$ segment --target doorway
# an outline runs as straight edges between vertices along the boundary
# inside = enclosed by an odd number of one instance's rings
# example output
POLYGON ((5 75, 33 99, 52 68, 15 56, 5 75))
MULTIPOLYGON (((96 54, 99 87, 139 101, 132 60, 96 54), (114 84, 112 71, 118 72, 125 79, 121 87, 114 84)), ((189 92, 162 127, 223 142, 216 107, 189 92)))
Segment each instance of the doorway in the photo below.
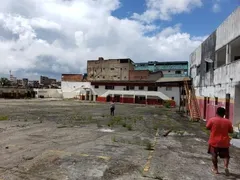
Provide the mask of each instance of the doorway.
POLYGON ((207 97, 204 97, 204 111, 203 118, 206 119, 207 111, 207 97))
POLYGON ((109 102, 111 101, 111 98, 109 94, 106 99, 108 103, 109 102))
POLYGON ((230 94, 226 94, 225 107, 226 111, 225 118, 229 119, 230 115, 230 94))
POLYGON ((116 102, 120 102, 120 95, 114 95, 114 101, 116 102))

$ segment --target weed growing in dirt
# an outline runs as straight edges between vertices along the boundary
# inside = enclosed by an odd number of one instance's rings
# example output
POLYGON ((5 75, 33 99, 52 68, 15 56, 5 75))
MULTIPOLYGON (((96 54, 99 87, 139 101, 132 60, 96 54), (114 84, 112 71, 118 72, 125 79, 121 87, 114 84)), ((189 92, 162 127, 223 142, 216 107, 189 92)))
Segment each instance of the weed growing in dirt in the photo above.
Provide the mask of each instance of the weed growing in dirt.
POLYGON ((113 120, 116 124, 120 124, 122 120, 122 117, 120 116, 115 116, 112 118, 112 122, 113 120))
POLYGON ((150 142, 149 141, 146 145, 146 150, 153 150, 153 144, 150 142))
POLYGON ((8 120, 8 116, 0 116, 0 121, 3 121, 8 120))
POLYGON ((210 135, 210 131, 205 127, 202 127, 202 131, 208 135, 210 135))
POLYGON ((123 122, 122 125, 124 127, 128 126, 127 125, 126 122, 123 122))
POLYGON ((109 126, 107 127, 113 127, 114 125, 114 121, 110 120, 107 125, 109 126))
POLYGON ((91 115, 89 115, 88 118, 89 121, 92 121, 93 119, 91 115))
POLYGON ((133 125, 129 124, 128 123, 127 128, 130 132, 131 131, 133 130, 132 126, 133 125))
POLYGON ((117 142, 116 137, 114 135, 112 138, 112 142, 117 142))
POLYGON ((160 124, 155 123, 153 129, 156 130, 158 129, 159 125, 160 124))

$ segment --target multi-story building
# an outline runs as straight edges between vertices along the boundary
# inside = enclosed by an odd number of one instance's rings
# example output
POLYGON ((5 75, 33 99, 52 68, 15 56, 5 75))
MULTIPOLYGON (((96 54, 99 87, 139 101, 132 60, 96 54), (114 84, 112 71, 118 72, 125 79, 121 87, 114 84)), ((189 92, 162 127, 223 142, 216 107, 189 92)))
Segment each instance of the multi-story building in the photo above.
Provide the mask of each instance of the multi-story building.
POLYGON ((129 70, 134 70, 134 68, 133 61, 130 59, 109 59, 105 60, 101 57, 97 60, 89 60, 87 63, 87 68, 88 80, 91 81, 111 80, 128 80, 129 78, 129 70))
POLYGON ((28 82, 28 86, 32 88, 39 88, 40 84, 39 86, 39 81, 35 80, 29 80, 28 82))
POLYGON ((44 76, 40 76, 40 84, 44 86, 48 86, 54 84, 56 84, 56 81, 58 80, 54 79, 44 76))
POLYGON ((188 62, 186 61, 180 61, 166 62, 148 61, 150 62, 142 63, 135 63, 134 65, 134 69, 137 70, 148 70, 152 72, 162 71, 164 77, 187 77, 188 75, 188 62))
POLYGON ((240 30, 240 6, 206 39, 190 56, 190 73, 193 80, 193 83, 199 103, 202 116, 204 119, 208 119, 214 116, 217 107, 222 106, 226 107, 226 118, 229 118, 235 125, 240 123, 240 30))

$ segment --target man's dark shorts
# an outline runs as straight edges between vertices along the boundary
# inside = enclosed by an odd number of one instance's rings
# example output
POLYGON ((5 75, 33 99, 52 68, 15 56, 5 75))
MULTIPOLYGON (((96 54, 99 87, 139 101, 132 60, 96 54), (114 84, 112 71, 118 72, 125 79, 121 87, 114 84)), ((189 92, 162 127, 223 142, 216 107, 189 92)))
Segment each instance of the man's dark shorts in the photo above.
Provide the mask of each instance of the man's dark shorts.
POLYGON ((219 157, 218 156, 221 158, 230 158, 229 152, 229 148, 222 148, 214 147, 210 145, 209 144, 208 153, 215 157, 219 157))

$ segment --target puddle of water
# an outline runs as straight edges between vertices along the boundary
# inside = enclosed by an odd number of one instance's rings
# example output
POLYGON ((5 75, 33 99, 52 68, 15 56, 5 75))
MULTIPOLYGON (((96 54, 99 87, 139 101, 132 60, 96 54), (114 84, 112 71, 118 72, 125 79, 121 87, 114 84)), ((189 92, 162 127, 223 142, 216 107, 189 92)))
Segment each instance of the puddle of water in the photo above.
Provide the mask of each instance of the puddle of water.
POLYGON ((114 130, 110 129, 101 129, 98 131, 105 132, 114 132, 114 130))

